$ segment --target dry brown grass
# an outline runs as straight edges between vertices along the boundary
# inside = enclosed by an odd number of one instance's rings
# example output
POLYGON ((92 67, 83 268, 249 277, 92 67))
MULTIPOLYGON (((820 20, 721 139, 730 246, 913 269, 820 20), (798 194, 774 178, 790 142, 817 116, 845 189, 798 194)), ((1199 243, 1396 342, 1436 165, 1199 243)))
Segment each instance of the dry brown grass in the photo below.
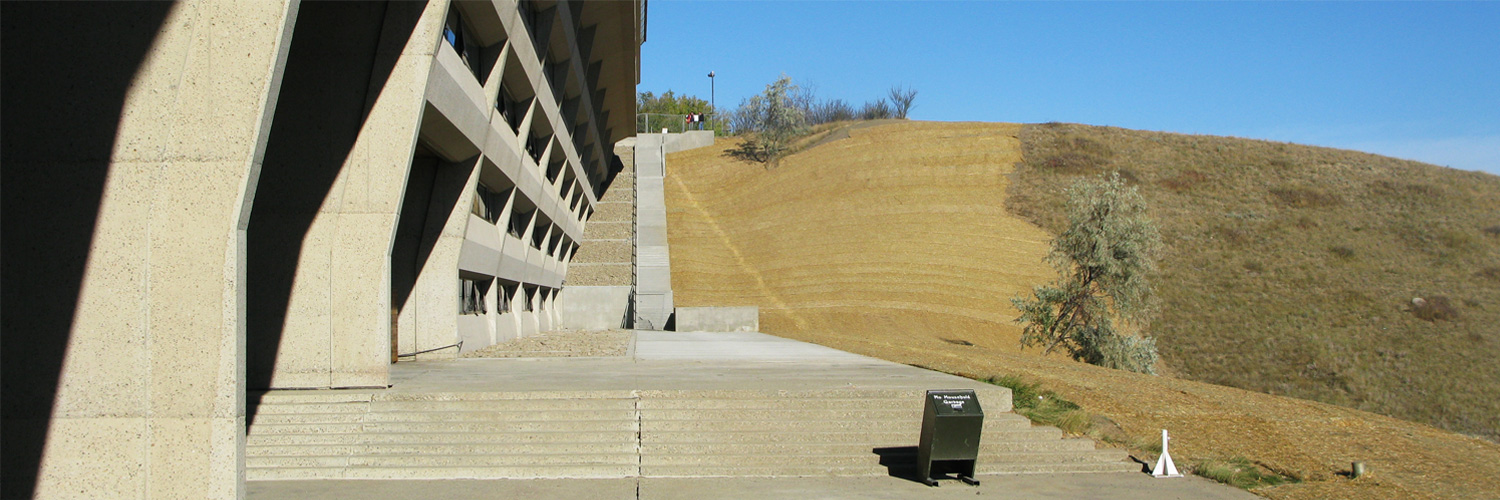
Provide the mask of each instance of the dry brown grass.
MULTIPOLYGON (((1241 456, 1308 481, 1255 490, 1271 498, 1492 498, 1500 488, 1500 446, 1484 440, 1353 409, 1164 376, 1151 377, 1018 352, 1018 332, 1007 299, 1053 277, 1042 261, 1050 235, 1005 210, 1006 203, 1047 223, 1054 194, 1022 174, 1012 190, 1007 175, 1020 156, 1020 125, 910 122, 851 131, 849 137, 821 144, 784 159, 775 170, 725 157, 733 143, 668 156, 667 198, 674 288, 678 305, 760 305, 763 331, 901 362, 982 378, 1006 373, 1024 376, 1117 423, 1131 437, 1146 443, 1164 427, 1173 431, 1175 456, 1182 462, 1241 456), (1353 459, 1367 462, 1375 473, 1356 481, 1337 476, 1353 459)), ((1335 231, 1343 237, 1390 226, 1354 226, 1320 211, 1345 210, 1362 203, 1357 195, 1332 208, 1280 208, 1297 212, 1289 221, 1263 208, 1280 203, 1266 189, 1290 184, 1285 171, 1305 168, 1294 146, 1270 145, 1280 165, 1256 177, 1258 192, 1244 193, 1223 189, 1236 145, 1200 145, 1193 157, 1225 157, 1172 171, 1136 159, 1111 136, 1138 133, 1106 128, 1090 140, 1108 147, 1111 157, 1099 170, 1128 165, 1145 191, 1187 196, 1204 191, 1254 201, 1218 212, 1189 231, 1174 225, 1168 242, 1191 238, 1209 247, 1209 255, 1171 254, 1166 280, 1190 278, 1209 305, 1243 321, 1243 328, 1212 329, 1184 324, 1175 339, 1193 331, 1216 349, 1169 347, 1177 358, 1203 356, 1187 370, 1229 361, 1253 374, 1261 369, 1234 358, 1246 351, 1268 350, 1279 356, 1253 354, 1275 374, 1288 364, 1317 377, 1338 379, 1338 367, 1288 355, 1288 347, 1249 333, 1272 331, 1338 303, 1378 310, 1384 324, 1420 328, 1434 326, 1403 311, 1415 291, 1394 302, 1384 286, 1337 281, 1326 297, 1288 296, 1283 302, 1304 304, 1299 316, 1284 319, 1252 307, 1262 298, 1327 278, 1315 268, 1263 249, 1291 231, 1335 231), (1231 277, 1309 273, 1302 281, 1244 292, 1192 275, 1188 266, 1217 270, 1231 277), (1238 243, 1209 236, 1217 226, 1254 228, 1238 243), (1175 188, 1160 183, 1168 179, 1188 179, 1175 188)), ((1363 265, 1389 256, 1358 241, 1323 235, 1307 257, 1326 267, 1363 265), (1340 244, 1357 252, 1348 263, 1325 249, 1340 244)), ((1415 340, 1378 347, 1378 358, 1412 380, 1424 379, 1413 362, 1420 352, 1415 340)), ((1281 340, 1298 345, 1333 345, 1331 336, 1281 340)), ((1487 310, 1500 310, 1488 297, 1467 292, 1447 294, 1486 302, 1487 310)), ((1462 277, 1482 280, 1485 266, 1469 266, 1462 277)), ((1200 317, 1205 311, 1179 311, 1166 317, 1200 317)), ((1449 387, 1485 382, 1457 376, 1449 387)), ((1440 259, 1443 252, 1417 252, 1420 260, 1440 259)), ((1168 300, 1168 308, 1185 305, 1180 295, 1168 300)), ((1434 181, 1406 178, 1433 186, 1449 187, 1434 181)))
POLYGON ((1500 240, 1482 232, 1500 216, 1500 178, 1356 152, 1223 137, 1195 136, 1060 124, 1025 127, 1021 135, 1026 161, 1018 167, 1015 177, 1014 211, 1052 231, 1059 231, 1062 199, 1057 191, 1077 177, 1053 171, 1048 157, 1068 152, 1057 145, 1087 142, 1089 151, 1110 150, 1109 165, 1127 166, 1148 182, 1138 184, 1158 220, 1168 248, 1159 280, 1163 314, 1149 330, 1157 336, 1163 361, 1181 377, 1337 404, 1431 424, 1456 431, 1500 440, 1500 288, 1481 271, 1500 263, 1500 240), (1426 306, 1413 309, 1413 298, 1427 298, 1426 306), (1184 178, 1196 179, 1188 189, 1178 187, 1184 178))

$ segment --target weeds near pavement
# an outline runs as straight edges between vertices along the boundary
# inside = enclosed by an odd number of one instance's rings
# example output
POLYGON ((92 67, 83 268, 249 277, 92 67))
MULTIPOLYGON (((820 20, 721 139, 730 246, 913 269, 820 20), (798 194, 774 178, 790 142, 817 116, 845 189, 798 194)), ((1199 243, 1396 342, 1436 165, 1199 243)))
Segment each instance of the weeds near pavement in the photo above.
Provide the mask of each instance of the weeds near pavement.
POLYGON ((1247 490, 1263 487, 1300 482, 1298 478, 1282 475, 1258 465, 1243 457, 1234 457, 1227 460, 1210 459, 1199 462, 1191 467, 1192 473, 1224 484, 1247 490))
POLYGON ((1029 382, 1016 375, 1006 375, 987 378, 983 382, 1009 388, 1012 392, 1014 411, 1038 423, 1056 427, 1071 435, 1087 435, 1092 426, 1093 420, 1091 415, 1072 402, 1049 390, 1043 390, 1039 382, 1029 382))

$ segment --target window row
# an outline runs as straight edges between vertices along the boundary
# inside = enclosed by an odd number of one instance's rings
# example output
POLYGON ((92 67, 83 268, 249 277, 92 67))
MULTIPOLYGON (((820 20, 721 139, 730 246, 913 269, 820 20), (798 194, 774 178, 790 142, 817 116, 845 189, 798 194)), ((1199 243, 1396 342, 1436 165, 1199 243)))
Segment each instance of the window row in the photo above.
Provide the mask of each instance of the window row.
POLYGON ((513 312, 533 312, 539 309, 541 304, 554 300, 558 292, 556 289, 501 280, 483 279, 472 279, 460 277, 459 282, 460 306, 459 315, 484 315, 490 312, 488 297, 493 289, 498 293, 495 300, 497 314, 505 314, 513 312))

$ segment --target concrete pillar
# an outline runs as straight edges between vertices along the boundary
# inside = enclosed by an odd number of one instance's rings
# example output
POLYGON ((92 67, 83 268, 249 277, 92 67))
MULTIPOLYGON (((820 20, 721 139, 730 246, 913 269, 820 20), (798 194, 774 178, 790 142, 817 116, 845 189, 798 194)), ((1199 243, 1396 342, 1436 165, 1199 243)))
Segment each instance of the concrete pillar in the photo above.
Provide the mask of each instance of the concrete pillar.
POLYGON ((448 2, 426 4, 333 2, 309 4, 293 38, 285 92, 294 92, 302 100, 279 111, 267 157, 266 189, 256 196, 257 213, 251 224, 252 281, 251 314, 251 378, 259 386, 279 388, 385 387, 390 360, 392 287, 391 254, 424 102, 424 92, 448 2))
MULTIPOLYGON (((455 344, 458 340, 459 282, 459 271, 456 265, 462 248, 469 219, 470 208, 474 202, 479 176, 480 161, 477 157, 463 162, 441 164, 434 176, 432 201, 427 211, 426 229, 423 236, 425 248, 430 248, 419 269, 409 307, 403 309, 402 315, 412 314, 414 318, 415 353, 455 344)), ((418 355, 414 359, 452 359, 457 353, 457 349, 445 349, 418 355)))
POLYGON ((169 4, 103 3, 8 5, 4 7, 5 88, 4 169, 4 377, 5 383, 3 497, 53 498, 243 498, 246 229, 293 24, 300 6, 295 2, 197 2, 169 4))

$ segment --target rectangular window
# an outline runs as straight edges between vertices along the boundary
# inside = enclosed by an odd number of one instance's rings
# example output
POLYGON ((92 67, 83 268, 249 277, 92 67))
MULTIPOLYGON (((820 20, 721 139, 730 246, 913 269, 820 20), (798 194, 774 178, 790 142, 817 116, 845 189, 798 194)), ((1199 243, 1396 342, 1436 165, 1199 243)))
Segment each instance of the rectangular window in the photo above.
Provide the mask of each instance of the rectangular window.
POLYGON ((534 311, 533 302, 538 296, 538 288, 533 286, 531 287, 524 287, 524 295, 522 303, 522 312, 529 312, 534 311))
POLYGON ((457 53, 461 59, 478 80, 478 71, 476 55, 478 47, 471 43, 472 37, 468 36, 469 31, 459 11, 455 5, 450 7, 443 29, 443 38, 457 53))
POLYGON ((498 305, 497 309, 499 314, 505 314, 511 312, 511 301, 515 298, 517 285, 506 284, 502 283, 499 288, 498 305))
POLYGON ((489 288, 489 280, 473 280, 460 278, 460 315, 482 315, 488 313, 485 301, 485 296, 489 288))
POLYGON ((531 220, 533 211, 525 211, 515 210, 511 218, 511 222, 507 229, 507 233, 518 239, 522 238, 526 231, 527 227, 531 220))

